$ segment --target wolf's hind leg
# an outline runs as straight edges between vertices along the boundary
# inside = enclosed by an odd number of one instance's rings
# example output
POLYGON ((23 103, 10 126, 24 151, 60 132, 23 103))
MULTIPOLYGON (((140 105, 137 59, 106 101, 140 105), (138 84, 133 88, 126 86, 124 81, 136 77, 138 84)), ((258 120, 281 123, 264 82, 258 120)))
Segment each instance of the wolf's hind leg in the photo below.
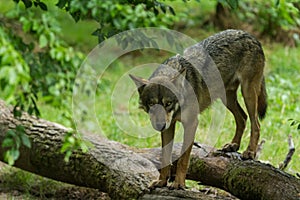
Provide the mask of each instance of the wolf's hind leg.
POLYGON ((239 149, 241 141, 242 136, 245 129, 247 117, 246 113, 245 113, 238 102, 237 97, 237 88, 233 90, 227 90, 226 93, 226 102, 223 101, 223 102, 233 115, 235 119, 236 125, 236 129, 235 134, 231 142, 231 143, 224 145, 224 147, 222 149, 223 151, 228 152, 235 152, 239 149))

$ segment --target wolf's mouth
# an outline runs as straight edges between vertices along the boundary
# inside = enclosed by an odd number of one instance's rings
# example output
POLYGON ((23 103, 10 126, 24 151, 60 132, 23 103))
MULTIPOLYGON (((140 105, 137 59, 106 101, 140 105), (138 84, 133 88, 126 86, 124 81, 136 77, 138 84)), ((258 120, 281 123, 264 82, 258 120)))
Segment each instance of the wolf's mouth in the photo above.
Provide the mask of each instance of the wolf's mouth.
POLYGON ((158 131, 162 131, 165 130, 166 126, 166 123, 161 123, 163 124, 152 124, 153 128, 158 131))
POLYGON ((159 104, 155 104, 150 108, 149 113, 150 118, 151 122, 153 128, 158 131, 162 131, 167 129, 169 128, 171 124, 174 111, 167 112, 163 106, 159 104))

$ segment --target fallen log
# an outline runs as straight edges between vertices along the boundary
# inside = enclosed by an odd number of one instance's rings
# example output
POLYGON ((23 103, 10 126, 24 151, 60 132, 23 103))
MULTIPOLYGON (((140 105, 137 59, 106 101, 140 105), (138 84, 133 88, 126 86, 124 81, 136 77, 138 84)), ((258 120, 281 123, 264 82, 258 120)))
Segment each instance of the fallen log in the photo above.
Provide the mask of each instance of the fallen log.
MULTIPOLYGON (((64 135, 71 130, 66 128, 61 125, 31 116, 25 113, 18 119, 13 117, 12 108, 5 105, 4 101, 0 101, 0 142, 1 144, 8 130, 20 125, 24 127, 26 133, 30 139, 32 145, 30 149, 22 145, 20 151, 21 153, 20 158, 16 161, 15 166, 22 169, 56 180, 81 186, 89 187, 98 189, 109 194, 112 199, 151 199, 161 197, 166 195, 166 190, 161 190, 149 191, 148 186, 152 180, 158 176, 158 172, 160 160, 160 148, 144 149, 133 148, 113 141, 106 140, 94 134, 85 133, 84 138, 92 143, 94 147, 86 153, 79 151, 74 152, 67 164, 64 160, 64 156, 60 151, 64 135)), ((300 196, 300 182, 297 178, 269 165, 254 161, 243 161, 227 155, 216 155, 209 153, 215 151, 213 148, 200 144, 201 148, 194 146, 192 153, 187 178, 193 180, 201 182, 203 184, 221 188, 242 199, 266 199, 279 200, 283 199, 299 200, 300 196)), ((192 199, 201 199, 200 194, 196 197, 189 191, 177 192, 179 191, 169 191, 167 196, 176 198, 180 197, 184 197, 192 199)), ((177 144, 174 148, 174 161, 178 158, 181 144, 177 144)), ((3 154, 5 150, 1 146, 0 151, 0 160, 3 161, 3 154)), ((207 196, 202 199, 209 199, 207 196)))

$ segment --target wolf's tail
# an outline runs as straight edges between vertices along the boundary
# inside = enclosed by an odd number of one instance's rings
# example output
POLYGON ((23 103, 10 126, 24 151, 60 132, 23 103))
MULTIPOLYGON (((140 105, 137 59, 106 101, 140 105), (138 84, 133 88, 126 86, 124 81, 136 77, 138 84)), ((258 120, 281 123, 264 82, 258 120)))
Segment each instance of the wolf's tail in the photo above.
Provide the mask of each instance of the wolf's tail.
POLYGON ((267 94, 265 85, 265 81, 264 77, 263 77, 261 85, 261 89, 260 93, 258 97, 258 113, 259 117, 261 120, 264 119, 265 115, 266 115, 267 107, 267 94))

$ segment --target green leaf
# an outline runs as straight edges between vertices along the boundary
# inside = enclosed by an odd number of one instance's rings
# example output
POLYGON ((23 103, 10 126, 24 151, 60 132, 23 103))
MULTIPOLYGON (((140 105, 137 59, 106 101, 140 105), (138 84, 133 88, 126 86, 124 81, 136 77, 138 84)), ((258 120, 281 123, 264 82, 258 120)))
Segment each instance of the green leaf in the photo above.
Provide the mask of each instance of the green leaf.
POLYGON ((30 0, 22 0, 22 1, 24 4, 26 8, 28 8, 32 7, 32 1, 30 0))
POLYGON ((4 155, 4 161, 8 163, 8 164, 12 166, 13 165, 14 165, 15 160, 14 159, 10 152, 11 151, 6 151, 4 155))
POLYGON ((22 113, 20 109, 16 107, 14 107, 13 112, 15 118, 17 118, 22 116, 22 113))
POLYGON ((9 137, 12 138, 16 137, 16 135, 15 131, 10 129, 10 130, 7 131, 5 137, 9 137))
POLYGON ((29 115, 32 115, 33 111, 34 110, 32 106, 30 106, 27 111, 29 115))
POLYGON ((49 10, 47 9, 47 5, 45 3, 41 2, 38 3, 38 4, 41 9, 45 11, 49 10))
POLYGON ((65 141, 64 142, 64 143, 61 148, 60 152, 63 153, 69 150, 67 149, 70 149, 71 145, 65 141))
POLYGON ((28 136, 24 134, 21 134, 21 138, 22 142, 23 145, 29 148, 31 148, 31 144, 30 140, 28 136))
POLYGON ((172 8, 174 7, 168 6, 169 11, 175 16, 176 14, 174 9, 172 8))
POLYGON ((4 160, 10 165, 14 165, 15 161, 19 158, 20 154, 19 150, 17 150, 13 148, 13 149, 6 151, 4 155, 4 160))
POLYGON ((24 126, 21 125, 17 125, 16 128, 17 133, 22 134, 26 133, 25 132, 25 130, 24 126))
POLYGON ((59 0, 57 4, 55 5, 60 8, 61 8, 61 9, 65 7, 68 1, 69 0, 59 0))
POLYGON ((21 140, 20 136, 16 136, 14 139, 14 142, 16 149, 19 149, 22 143, 21 144, 21 140))
POLYGON ((41 36, 40 34, 39 40, 39 44, 40 48, 42 48, 46 46, 47 46, 48 42, 48 41, 46 37, 43 33, 41 36))
POLYGON ((166 38, 169 45, 172 46, 174 45, 174 39, 173 35, 169 34, 166 34, 166 38))
POLYGON ((177 43, 175 45, 177 52, 183 53, 182 52, 184 51, 184 47, 181 45, 183 44, 177 43))
POLYGON ((227 4, 234 10, 236 10, 238 7, 238 0, 226 0, 227 4))
POLYGON ((157 10, 154 6, 153 11, 156 16, 159 14, 158 8, 157 10))
POLYGON ((18 75, 15 69, 11 68, 11 70, 9 70, 9 76, 10 80, 9 78, 9 84, 12 85, 13 85, 18 82, 18 75))
POLYGON ((72 12, 71 15, 76 22, 78 22, 80 20, 81 16, 81 12, 79 11, 75 11, 77 12, 72 12))
POLYGON ((150 39, 149 37, 149 40, 151 44, 151 46, 158 50, 159 50, 159 47, 157 43, 154 39, 150 39))
POLYGON ((71 136, 67 138, 67 142, 68 142, 73 145, 75 144, 75 138, 72 136, 71 136))
POLYGON ((72 151, 67 151, 65 155, 64 160, 65 162, 69 162, 69 159, 72 154, 72 151))
POLYGON ((21 17, 20 20, 21 21, 23 26, 22 27, 24 32, 29 32, 29 30, 30 30, 32 25, 31 21, 24 17, 21 17))
POLYGON ((14 145, 14 140, 11 138, 5 138, 2 143, 2 147, 5 148, 13 147, 14 145))
POLYGON ((17 160, 18 159, 20 155, 20 151, 16 149, 13 148, 10 152, 12 157, 13 157, 14 160, 17 160))
POLYGON ((84 141, 80 141, 79 143, 81 151, 84 153, 88 152, 89 148, 87 143, 84 141))
POLYGON ((35 113, 36 116, 40 116, 40 112, 38 107, 36 103, 36 100, 32 97, 31 96, 31 101, 33 105, 33 109, 35 113))
POLYGON ((90 35, 97 36, 101 34, 101 30, 102 29, 98 28, 90 35))
POLYGON ((166 6, 164 4, 160 4, 160 8, 164 14, 165 12, 166 14, 166 6))

